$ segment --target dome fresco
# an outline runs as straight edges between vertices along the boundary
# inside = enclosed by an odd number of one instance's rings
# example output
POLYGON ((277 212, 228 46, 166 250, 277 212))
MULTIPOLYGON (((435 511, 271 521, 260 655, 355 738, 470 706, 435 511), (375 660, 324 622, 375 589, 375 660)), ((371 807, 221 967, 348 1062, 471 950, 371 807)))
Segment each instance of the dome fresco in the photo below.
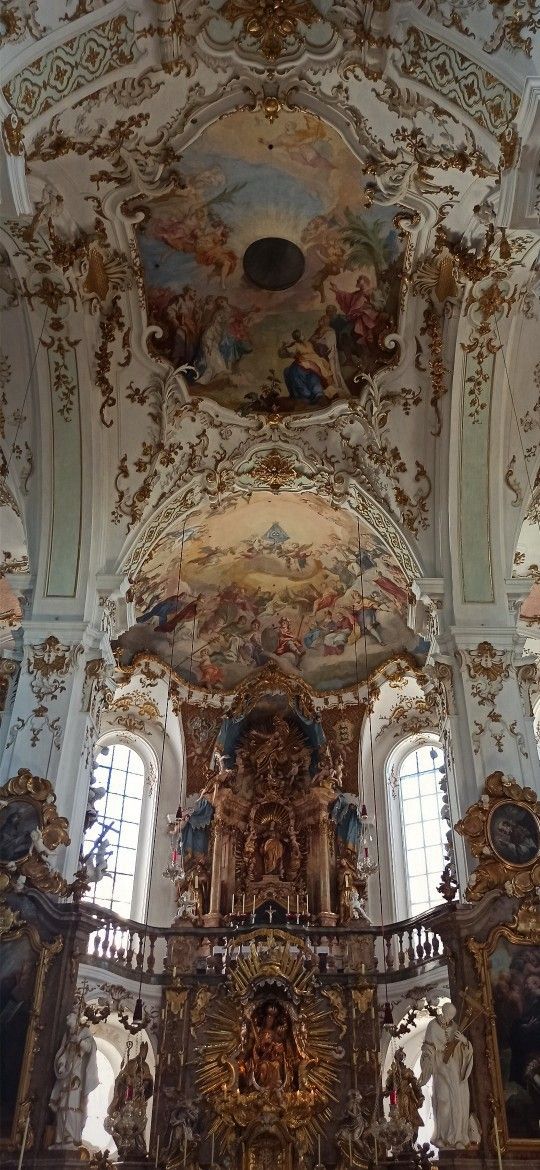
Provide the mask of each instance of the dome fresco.
POLYGON ((298 674, 319 691, 349 687, 398 653, 407 652, 422 657, 426 645, 407 626, 408 583, 404 574, 385 544, 347 511, 337 512, 315 496, 261 492, 221 512, 194 514, 188 523, 182 555, 182 530, 168 531, 154 547, 135 581, 137 624, 120 639, 124 661, 146 649, 168 662, 183 677, 209 690, 229 690, 270 661, 287 673, 298 674))
POLYGON ((393 221, 402 207, 373 205, 362 165, 335 130, 308 113, 284 113, 275 127, 261 114, 241 111, 212 125, 185 152, 178 165, 173 191, 136 207, 145 213, 137 234, 143 269, 149 320, 161 330, 154 347, 176 367, 187 364, 191 391, 246 413, 265 405, 258 392, 272 376, 280 411, 313 409, 360 393, 353 376, 359 371, 371 373, 390 359, 393 351, 383 349, 384 336, 396 330, 404 241, 393 221), (265 257, 260 274, 250 261, 254 246, 273 238, 275 274, 265 257), (282 275, 283 253, 289 258, 282 275))

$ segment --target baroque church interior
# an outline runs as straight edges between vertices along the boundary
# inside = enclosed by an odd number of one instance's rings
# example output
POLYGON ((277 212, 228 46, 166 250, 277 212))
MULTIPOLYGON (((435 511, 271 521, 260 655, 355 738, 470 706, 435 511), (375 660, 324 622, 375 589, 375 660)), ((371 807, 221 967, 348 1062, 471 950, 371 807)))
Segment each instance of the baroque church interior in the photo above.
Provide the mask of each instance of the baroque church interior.
POLYGON ((1 10, 0 339, 0 1164, 11 1170, 150 1165, 166 1170, 370 1170, 380 1167, 509 1170, 540 1163, 540 7, 534 0, 5 0, 1 10))

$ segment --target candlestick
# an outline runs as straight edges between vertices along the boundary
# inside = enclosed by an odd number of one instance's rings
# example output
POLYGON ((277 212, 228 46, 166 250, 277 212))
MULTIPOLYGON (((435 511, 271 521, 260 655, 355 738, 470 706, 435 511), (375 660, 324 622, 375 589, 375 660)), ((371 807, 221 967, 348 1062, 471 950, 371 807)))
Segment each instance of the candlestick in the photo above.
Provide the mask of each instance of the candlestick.
POLYGON ((22 1143, 19 1158, 17 1170, 21 1170, 22 1165, 27 1141, 29 1127, 30 1121, 30 1115, 29 1112, 26 1120, 22 1143))
POLYGON ((494 1116, 494 1128, 496 1145, 497 1153, 498 1164, 499 1170, 503 1170, 503 1166, 498 1128, 496 1116, 494 1116))

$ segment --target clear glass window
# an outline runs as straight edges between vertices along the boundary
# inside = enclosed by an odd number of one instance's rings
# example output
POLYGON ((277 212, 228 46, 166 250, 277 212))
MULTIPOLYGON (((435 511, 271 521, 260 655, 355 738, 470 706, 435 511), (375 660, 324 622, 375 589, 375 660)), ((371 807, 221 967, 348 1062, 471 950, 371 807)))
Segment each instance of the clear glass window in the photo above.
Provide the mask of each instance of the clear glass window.
POLYGON ((83 858, 87 857, 100 841, 106 839, 110 853, 107 862, 107 875, 97 882, 93 883, 85 898, 111 909, 125 918, 131 916, 139 834, 143 802, 145 771, 143 762, 137 753, 124 744, 115 743, 101 749, 96 757, 92 785, 106 789, 104 795, 94 803, 98 818, 85 834, 82 850, 83 858))
POLYGON ((437 889, 444 866, 444 849, 447 827, 441 816, 442 797, 439 790, 440 770, 444 765, 443 751, 433 745, 425 744, 409 752, 402 762, 399 772, 399 793, 402 833, 404 846, 408 909, 410 914, 414 916, 440 903, 441 899, 437 889))

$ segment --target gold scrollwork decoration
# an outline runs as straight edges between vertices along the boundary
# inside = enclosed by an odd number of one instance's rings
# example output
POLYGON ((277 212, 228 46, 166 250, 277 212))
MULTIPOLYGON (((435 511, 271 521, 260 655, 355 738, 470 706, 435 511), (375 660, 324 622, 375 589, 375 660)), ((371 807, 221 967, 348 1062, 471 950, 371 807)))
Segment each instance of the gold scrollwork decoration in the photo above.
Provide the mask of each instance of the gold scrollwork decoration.
POLYGON ((506 777, 501 771, 495 771, 487 777, 483 794, 456 825, 456 829, 468 842, 475 857, 479 858, 479 864, 470 877, 466 892, 467 900, 480 901, 488 891, 499 887, 510 896, 523 897, 540 885, 540 803, 535 792, 529 787, 522 788, 514 779, 506 777))
POLYGON ((303 44, 304 40, 300 25, 310 26, 321 21, 321 15, 311 0, 242 0, 227 0, 220 12, 221 19, 234 23, 241 18, 242 24, 239 39, 252 41, 267 60, 276 61, 283 53, 288 43, 293 42, 297 45, 303 44))
POLYGON ((10 779, 0 788, 0 895, 11 889, 20 890, 25 883, 47 892, 65 896, 70 892, 70 888, 58 871, 51 868, 47 856, 59 847, 70 843, 68 820, 58 814, 53 787, 48 780, 31 774, 28 769, 19 769, 17 776, 10 779))

